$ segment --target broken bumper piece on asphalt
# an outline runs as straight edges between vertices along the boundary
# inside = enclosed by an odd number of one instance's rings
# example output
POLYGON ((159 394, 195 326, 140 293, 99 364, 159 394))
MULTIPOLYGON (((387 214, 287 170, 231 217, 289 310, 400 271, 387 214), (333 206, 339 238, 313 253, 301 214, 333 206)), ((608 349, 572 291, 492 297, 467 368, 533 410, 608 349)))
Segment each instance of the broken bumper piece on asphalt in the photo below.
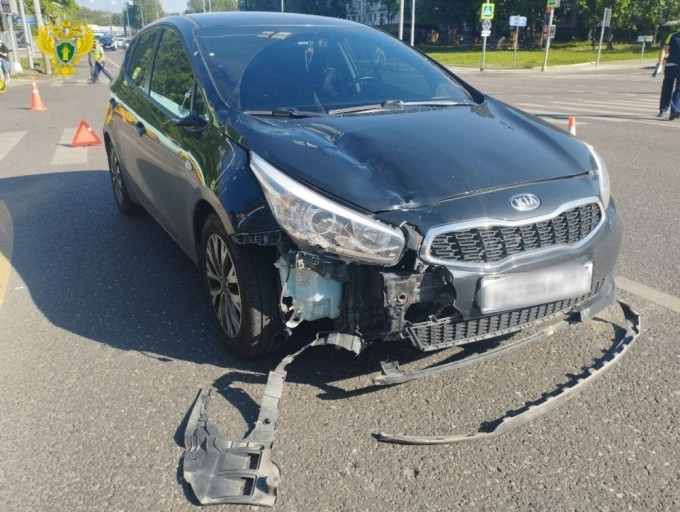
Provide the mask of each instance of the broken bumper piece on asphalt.
POLYGON ((285 368, 298 356, 311 346, 334 345, 359 354, 365 345, 359 337, 343 334, 332 334, 318 338, 295 353, 284 358, 274 370, 269 373, 262 404, 256 425, 252 432, 241 441, 230 441, 220 437, 217 429, 208 422, 207 409, 211 396, 209 388, 201 390, 191 411, 185 433, 185 453, 183 467, 184 478, 191 486, 200 504, 245 504, 271 506, 275 503, 280 474, 279 468, 270 460, 279 410, 279 404, 286 375, 285 368))
MULTIPOLYGON (((210 391, 201 391, 191 412, 185 435, 184 477, 190 484, 201 504, 231 503, 272 506, 275 502, 277 487, 280 480, 279 468, 270 460, 279 410, 279 404, 286 375, 285 368, 306 349, 316 346, 335 345, 359 354, 365 346, 361 338, 349 335, 332 334, 318 339, 285 358, 269 375, 260 412, 254 429, 243 441, 233 442, 221 438, 214 427, 208 423, 206 410, 210 397, 210 391)), ((404 444, 445 444, 486 438, 507 432, 540 416, 572 397, 614 365, 623 355, 637 338, 640 332, 640 316, 624 302, 618 301, 626 320, 627 330, 594 364, 568 383, 539 399, 492 422, 484 423, 478 432, 467 435, 429 436, 412 436, 378 433, 374 436, 380 441, 404 444)), ((377 384, 390 385, 449 371, 501 355, 509 351, 550 335, 568 326, 570 322, 561 322, 520 341, 461 361, 410 373, 403 373, 397 365, 385 366, 386 374, 375 379, 377 384)), ((582 311, 582 319, 591 318, 594 311, 582 311)))
MULTIPOLYGON (((491 422, 485 422, 477 432, 465 435, 423 436, 394 435, 381 432, 374 434, 378 441, 405 444, 422 445, 449 444, 492 437, 509 431, 534 419, 541 416, 574 396, 613 366, 625 353, 637 338, 640 332, 640 315, 624 302, 618 301, 623 311, 627 325, 627 330, 621 338, 615 340, 610 348, 588 368, 565 384, 559 386, 553 393, 545 394, 541 398, 507 414, 491 422)), ((476 362, 485 359, 480 356, 476 362)))

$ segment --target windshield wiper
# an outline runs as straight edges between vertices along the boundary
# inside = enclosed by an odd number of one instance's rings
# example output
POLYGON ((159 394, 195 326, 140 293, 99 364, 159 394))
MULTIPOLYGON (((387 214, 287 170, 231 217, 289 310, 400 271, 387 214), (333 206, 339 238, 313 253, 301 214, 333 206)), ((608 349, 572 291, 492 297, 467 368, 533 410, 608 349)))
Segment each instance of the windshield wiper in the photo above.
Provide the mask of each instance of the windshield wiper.
POLYGON ((324 114, 316 112, 302 111, 296 108, 276 108, 272 110, 245 110, 243 113, 256 116, 273 116, 278 117, 299 118, 318 117, 324 114))
POLYGON ((431 100, 408 101, 391 99, 378 104, 363 105, 359 106, 343 108, 339 109, 329 110, 328 114, 339 114, 365 112, 373 111, 392 108, 400 108, 416 106, 433 107, 471 106, 470 103, 463 102, 463 103, 452 100, 439 100, 435 99, 431 100))
POLYGON ((439 107, 462 106, 471 105, 468 103, 463 103, 452 100, 438 99, 431 100, 420 100, 414 101, 392 100, 387 100, 381 104, 383 108, 396 107, 416 106, 439 107))

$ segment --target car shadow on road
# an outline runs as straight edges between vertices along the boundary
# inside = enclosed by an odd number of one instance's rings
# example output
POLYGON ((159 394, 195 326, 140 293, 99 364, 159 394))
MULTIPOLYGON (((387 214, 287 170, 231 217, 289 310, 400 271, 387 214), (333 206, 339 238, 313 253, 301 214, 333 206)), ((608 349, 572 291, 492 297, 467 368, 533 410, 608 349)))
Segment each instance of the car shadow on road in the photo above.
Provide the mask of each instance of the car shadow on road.
MULTIPOLYGON (((180 360, 201 364, 210 364, 248 373, 243 379, 251 379, 253 371, 265 381, 267 372, 275 367, 285 355, 309 343, 319 331, 328 328, 322 323, 309 323, 296 330, 283 351, 255 360, 240 359, 231 354, 223 343, 197 268, 178 246, 150 216, 127 217, 120 214, 115 206, 107 170, 38 174, 0 179, 0 201, 5 202, 13 227, 12 267, 20 276, 37 308, 54 325, 82 337, 125 351, 134 351, 164 362, 180 360)), ((412 360, 427 356, 404 341, 371 346, 360 358, 341 350, 329 357, 319 351, 337 349, 319 348, 304 354, 300 357, 309 360, 299 366, 314 366, 315 373, 330 381, 377 371, 380 360, 397 358, 412 360)), ((293 370, 290 379, 307 381, 310 374, 293 370)))
MULTIPOLYGON (((286 355, 295 352, 313 340, 318 332, 329 328, 322 322, 304 324, 298 328, 282 351, 256 360, 238 359, 226 349, 203 288, 198 270, 176 244, 150 216, 124 217, 115 207, 107 170, 39 174, 0 179, 0 201, 5 203, 13 228, 12 266, 23 281, 34 304, 49 322, 80 337, 124 351, 135 351, 163 363, 179 360, 222 367, 225 373, 211 384, 242 416, 249 430, 255 426, 260 406, 238 383, 265 385, 268 375, 286 355)), ((378 390, 366 377, 379 372, 382 360, 429 367, 432 361, 452 361, 495 346, 500 340, 490 340, 464 349, 456 348, 434 354, 421 352, 405 341, 371 344, 360 356, 328 345, 304 352, 287 369, 287 381, 318 387, 321 400, 347 399, 378 390), (345 389, 346 382, 356 377, 370 384, 354 389, 345 389)), ((186 417, 175 433, 176 444, 183 446, 186 417)))

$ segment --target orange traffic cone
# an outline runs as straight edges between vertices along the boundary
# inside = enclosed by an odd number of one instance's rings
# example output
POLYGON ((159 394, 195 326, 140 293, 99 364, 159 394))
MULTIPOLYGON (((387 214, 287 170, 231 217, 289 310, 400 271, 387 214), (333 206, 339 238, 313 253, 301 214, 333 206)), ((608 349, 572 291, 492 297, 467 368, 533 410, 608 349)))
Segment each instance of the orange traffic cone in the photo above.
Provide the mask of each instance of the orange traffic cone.
POLYGON ((568 120, 568 130, 571 135, 576 136, 576 125, 575 118, 574 116, 570 116, 568 120))
POLYGON ((47 110, 40 97, 35 80, 32 80, 32 89, 31 106, 30 111, 42 111, 47 110))
POLYGON ((102 142, 98 135, 91 128, 86 121, 81 119, 79 126, 73 139, 71 145, 72 147, 76 147, 80 146, 83 147, 102 144, 102 142))

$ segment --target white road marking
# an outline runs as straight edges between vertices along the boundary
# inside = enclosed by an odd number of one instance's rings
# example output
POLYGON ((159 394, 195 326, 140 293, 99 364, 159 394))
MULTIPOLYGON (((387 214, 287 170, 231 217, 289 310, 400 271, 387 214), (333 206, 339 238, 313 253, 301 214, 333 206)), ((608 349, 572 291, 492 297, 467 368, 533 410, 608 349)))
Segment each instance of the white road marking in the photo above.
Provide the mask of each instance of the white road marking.
POLYGON ((19 142, 28 132, 26 131, 18 131, 16 132, 8 132, 2 133, 2 136, 0 136, 0 161, 4 159, 7 155, 19 142))

